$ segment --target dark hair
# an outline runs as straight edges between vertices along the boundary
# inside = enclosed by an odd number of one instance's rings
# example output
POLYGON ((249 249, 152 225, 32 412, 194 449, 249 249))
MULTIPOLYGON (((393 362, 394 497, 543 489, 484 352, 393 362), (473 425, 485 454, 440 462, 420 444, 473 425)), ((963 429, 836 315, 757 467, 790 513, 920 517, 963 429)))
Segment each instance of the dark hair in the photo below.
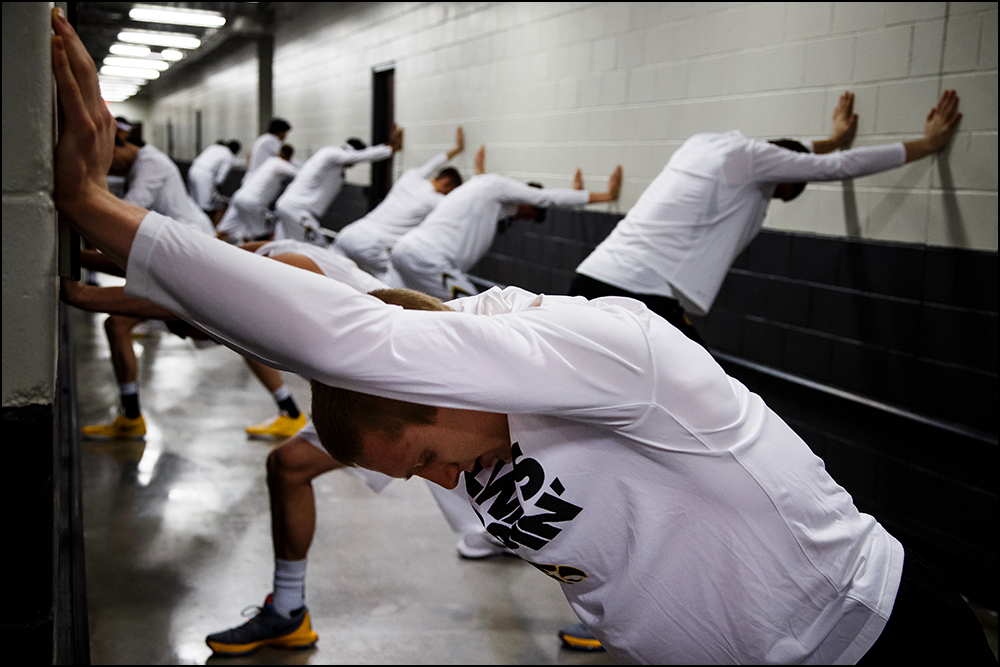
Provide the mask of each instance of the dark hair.
MULTIPOLYGON (((311 403, 313 422, 322 445, 335 460, 348 467, 356 467, 360 462, 363 452, 362 437, 365 432, 376 431, 391 439, 399 438, 408 424, 434 424, 437 414, 436 407, 381 397, 326 385, 316 380, 311 380, 312 398, 311 403)), ((403 289, 380 289, 370 293, 386 303, 412 310, 449 311, 452 310, 438 299, 413 290, 403 289)))
POLYGON ((362 150, 368 147, 363 140, 355 137, 351 137, 346 140, 346 143, 356 150, 362 150))
POLYGON ((236 140, 231 140, 226 144, 234 155, 239 153, 241 147, 241 143, 236 140))
POLYGON ((267 130, 268 133, 274 134, 278 134, 289 131, 291 127, 289 123, 283 119, 279 118, 273 118, 269 123, 267 130))
MULTIPOLYGON (((547 214, 547 208, 535 207, 535 214, 534 223, 540 224, 545 221, 547 214)), ((544 189, 544 187, 541 183, 535 182, 530 182, 526 184, 530 187, 538 189, 544 189)))
MULTIPOLYGON (((796 152, 805 153, 810 153, 809 149, 799 141, 787 138, 768 141, 773 144, 782 148, 796 152)), ((793 187, 790 195, 785 201, 790 201, 799 196, 804 190, 806 186, 806 181, 790 183, 793 187)))
POLYGON ((456 188, 462 185, 463 179, 459 171, 453 167, 446 167, 439 172, 435 180, 443 178, 447 178, 452 186, 456 188))
POLYGON ((294 152, 294 147, 288 144, 283 144, 279 150, 279 156, 286 160, 290 159, 294 152))

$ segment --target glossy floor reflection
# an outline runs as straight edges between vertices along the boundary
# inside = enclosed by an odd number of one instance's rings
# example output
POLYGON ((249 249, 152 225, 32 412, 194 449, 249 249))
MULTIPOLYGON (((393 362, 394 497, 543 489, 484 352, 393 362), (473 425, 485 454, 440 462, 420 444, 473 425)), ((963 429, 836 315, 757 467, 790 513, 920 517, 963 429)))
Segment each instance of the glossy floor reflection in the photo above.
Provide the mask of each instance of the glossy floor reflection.
MULTIPOLYGON (((243 428, 273 415, 274 403, 235 353, 220 347, 197 351, 189 342, 165 333, 136 339, 140 368, 140 400, 149 431, 144 442, 83 443, 83 464, 86 561, 92 660, 94 664, 259 663, 418 663, 434 664, 517 663, 610 664, 607 654, 576 654, 559 648, 557 629, 576 620, 557 584, 517 559, 502 558, 476 562, 459 560, 454 549, 455 539, 422 480, 394 482, 378 496, 349 474, 334 472, 317 479, 318 529, 309 560, 307 599, 320 640, 315 649, 298 652, 264 650, 249 658, 214 659, 204 642, 205 635, 243 622, 241 609, 261 603, 271 587, 272 559, 264 462, 273 444, 247 439, 243 428)), ((101 323, 105 317, 74 312, 80 425, 106 420, 118 405, 117 388, 101 323)), ((298 377, 285 377, 300 407, 309 403, 308 385, 298 377)))

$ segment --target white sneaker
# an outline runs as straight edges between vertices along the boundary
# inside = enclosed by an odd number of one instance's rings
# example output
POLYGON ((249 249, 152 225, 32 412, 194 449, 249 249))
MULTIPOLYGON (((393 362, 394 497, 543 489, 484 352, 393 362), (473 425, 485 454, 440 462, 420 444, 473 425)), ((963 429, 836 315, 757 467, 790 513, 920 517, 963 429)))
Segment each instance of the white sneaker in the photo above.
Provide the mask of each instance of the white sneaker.
POLYGON ((460 557, 468 559, 482 559, 498 555, 516 555, 501 542, 485 531, 465 534, 457 543, 456 548, 460 557))

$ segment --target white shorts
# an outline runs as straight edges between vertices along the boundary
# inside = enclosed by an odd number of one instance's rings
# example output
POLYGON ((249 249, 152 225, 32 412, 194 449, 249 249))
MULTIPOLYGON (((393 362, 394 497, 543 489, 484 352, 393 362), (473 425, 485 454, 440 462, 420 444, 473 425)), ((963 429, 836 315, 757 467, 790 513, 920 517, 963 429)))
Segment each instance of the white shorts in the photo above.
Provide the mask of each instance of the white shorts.
POLYGON ((399 243, 394 248, 392 254, 392 266, 407 287, 447 301, 461 297, 478 294, 478 290, 465 273, 457 268, 448 259, 422 254, 404 243, 399 243))

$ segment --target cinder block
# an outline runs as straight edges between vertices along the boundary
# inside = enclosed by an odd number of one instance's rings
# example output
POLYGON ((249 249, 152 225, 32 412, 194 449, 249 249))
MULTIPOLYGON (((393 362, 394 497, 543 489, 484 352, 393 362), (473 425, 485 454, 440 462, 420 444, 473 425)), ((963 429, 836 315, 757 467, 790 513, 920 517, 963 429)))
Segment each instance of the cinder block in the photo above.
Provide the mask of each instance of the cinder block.
MULTIPOLYGON (((56 271, 55 208, 48 193, 16 194, 5 192, 2 200, 3 292, 3 405, 52 402, 54 397, 57 284, 54 278, 56 271)), ((9 17, 4 7, 4 21, 9 17)), ((43 36, 48 32, 35 32, 43 36)))
POLYGON ((997 71, 980 73, 944 76, 941 83, 943 89, 953 89, 957 91, 960 101, 960 110, 963 116, 958 127, 959 131, 997 130, 998 126, 997 106, 998 102, 997 71))
POLYGON ((966 16, 954 16, 949 19, 946 32, 944 55, 944 72, 949 73, 964 72, 976 69, 978 62, 978 53, 981 19, 980 15, 968 15, 966 16))
POLYGON ((979 60, 979 69, 996 69, 998 65, 998 15, 996 11, 982 16, 982 30, 980 43, 979 60))
POLYGON ((855 53, 855 37, 851 36, 814 41, 805 44, 804 84, 808 86, 825 85, 845 85, 852 81, 853 77, 855 53))
POLYGON ((743 23, 744 43, 744 48, 750 48, 771 46, 781 41, 785 23, 786 8, 785 3, 760 3, 738 10, 738 20, 743 23))
POLYGON ((801 44, 774 48, 761 52, 759 56, 759 79, 758 84, 759 90, 765 91, 796 88, 803 85, 805 69, 805 60, 806 46, 801 44))
POLYGON ((689 96, 689 76, 690 64, 686 62, 662 65, 653 69, 655 77, 655 100, 678 100, 689 96))
POLYGON ((642 33, 635 32, 622 35, 617 38, 617 66, 622 69, 626 70, 630 70, 644 64, 643 56, 644 40, 642 33))
POLYGON ((833 6, 832 32, 837 33, 855 32, 883 28, 885 24, 885 3, 879 2, 866 2, 862 3, 848 2, 836 2, 833 6))
POLYGON ((939 95, 938 91, 939 83, 933 79, 903 81, 898 83, 884 83, 879 86, 878 101, 875 129, 876 133, 887 135, 898 135, 905 139, 916 138, 922 135, 926 115, 938 101, 939 95))
POLYGON ((984 2, 952 2, 950 5, 950 14, 953 16, 960 16, 970 14, 976 14, 988 11, 995 11, 997 6, 996 3, 984 2))
POLYGON ((792 41, 815 38, 828 35, 831 31, 833 11, 833 2, 810 2, 808 3, 788 3, 785 16, 785 40, 792 41))
POLYGON ((50 189, 53 183, 52 168, 52 146, 53 102, 49 36, 51 32, 49 6, 45 3, 3 3, 2 17, 5 26, 17 26, 17 29, 5 29, 2 49, 3 59, 3 107, 2 131, 5 138, 2 157, 3 175, 2 180, 4 192, 31 192, 50 189))
POLYGON ((629 78, 628 85, 628 102, 632 103, 641 102, 647 102, 657 99, 657 94, 656 73, 654 69, 650 68, 631 70, 628 74, 629 78))
POLYGON ((996 193, 998 180, 998 142, 996 134, 985 134, 960 132, 953 139, 949 147, 933 159, 933 186, 947 189, 976 190, 996 193))
POLYGON ((929 209, 930 195, 928 191, 922 189, 909 191, 891 191, 872 190, 868 192, 870 204, 870 213, 864 227, 864 238, 881 241, 912 243, 926 243, 929 220, 929 209))
POLYGON ((947 3, 941 2, 891 2, 885 4, 885 20, 887 25, 944 18, 946 11, 947 3))
POLYGON ((823 119, 827 114, 826 105, 826 96, 824 91, 808 91, 783 94, 761 95, 739 100, 737 104, 738 117, 729 121, 731 126, 725 129, 739 129, 748 136, 762 138, 787 137, 814 137, 823 125, 823 119))
POLYGON ((998 248, 997 223, 998 216, 997 193, 946 192, 930 194, 930 219, 928 231, 928 245, 943 246, 996 252, 998 248))
POLYGON ((642 64, 649 65, 669 61, 681 54, 687 55, 682 45, 677 43, 675 36, 678 26, 672 25, 659 26, 645 31, 641 33, 643 48, 642 64))
POLYGON ((909 76, 917 76, 937 74, 940 70, 944 35, 944 20, 936 20, 925 23, 919 23, 913 26, 913 40, 909 76))
POLYGON ((597 72, 604 72, 612 70, 616 68, 617 42, 617 38, 605 38, 595 41, 592 45, 592 71, 597 72))
POLYGON ((912 30, 909 26, 899 26, 880 31, 858 35, 857 40, 854 75, 854 81, 873 81, 905 77, 908 71, 912 30))
POLYGON ((626 73, 622 72, 613 72, 601 75, 601 96, 600 103, 603 105, 620 105, 625 102, 627 94, 627 87, 628 77, 626 73))

